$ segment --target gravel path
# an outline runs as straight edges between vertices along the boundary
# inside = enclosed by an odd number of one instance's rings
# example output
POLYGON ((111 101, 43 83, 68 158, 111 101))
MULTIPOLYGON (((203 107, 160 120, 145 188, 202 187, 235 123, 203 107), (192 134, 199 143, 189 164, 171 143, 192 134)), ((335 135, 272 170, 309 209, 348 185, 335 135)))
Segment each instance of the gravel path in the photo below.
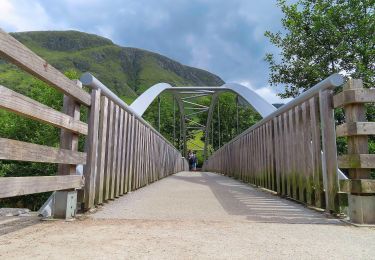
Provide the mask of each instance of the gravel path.
POLYGON ((82 220, 71 222, 47 222, 35 224, 4 235, 0 236, 0 259, 73 259, 77 258, 90 259, 288 259, 292 258, 307 259, 375 259, 375 229, 354 227, 298 204, 244 184, 223 176, 210 173, 202 173, 182 172, 150 185, 120 198, 105 205, 95 213, 82 220))

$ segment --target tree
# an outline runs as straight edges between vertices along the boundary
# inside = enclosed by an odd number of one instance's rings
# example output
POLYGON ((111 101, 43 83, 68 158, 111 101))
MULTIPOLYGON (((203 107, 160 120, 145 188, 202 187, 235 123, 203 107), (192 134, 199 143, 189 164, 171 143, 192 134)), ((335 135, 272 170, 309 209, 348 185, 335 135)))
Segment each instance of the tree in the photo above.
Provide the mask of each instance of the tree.
POLYGON ((355 78, 362 78, 366 86, 374 86, 375 80, 374 76, 375 62, 375 18, 374 14, 375 0, 301 0, 293 4, 287 4, 286 0, 278 0, 278 4, 284 15, 282 25, 285 32, 278 32, 274 33, 267 31, 264 35, 269 38, 270 42, 280 49, 280 57, 270 53, 266 54, 265 60, 269 63, 270 71, 270 84, 274 86, 279 85, 285 85, 284 92, 279 95, 283 97, 293 97, 330 75, 336 72, 355 78))

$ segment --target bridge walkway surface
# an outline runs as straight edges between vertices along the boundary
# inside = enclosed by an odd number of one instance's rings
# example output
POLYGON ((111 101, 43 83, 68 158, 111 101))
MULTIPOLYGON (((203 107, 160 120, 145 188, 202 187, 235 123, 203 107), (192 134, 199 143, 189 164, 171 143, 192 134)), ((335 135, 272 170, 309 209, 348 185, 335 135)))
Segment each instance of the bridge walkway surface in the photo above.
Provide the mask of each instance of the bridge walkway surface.
POLYGON ((288 259, 292 258, 305 259, 328 259, 332 258, 351 259, 373 259, 375 255, 375 230, 371 228, 359 228, 345 223, 312 209, 224 176, 205 172, 180 172, 128 194, 99 208, 96 212, 85 215, 77 220, 69 222, 57 221, 29 222, 33 224, 0 235, 0 259, 7 259, 182 259, 288 259))

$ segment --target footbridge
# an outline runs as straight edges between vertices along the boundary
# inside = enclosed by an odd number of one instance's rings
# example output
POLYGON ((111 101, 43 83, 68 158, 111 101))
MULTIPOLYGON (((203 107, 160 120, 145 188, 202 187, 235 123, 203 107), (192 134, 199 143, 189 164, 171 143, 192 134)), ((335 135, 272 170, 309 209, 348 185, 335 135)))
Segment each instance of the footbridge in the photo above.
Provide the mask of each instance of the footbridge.
MULTIPOLYGON (((70 218, 75 216, 77 204, 83 211, 88 211, 114 200, 119 201, 130 196, 132 192, 162 179, 194 182, 198 185, 209 183, 214 180, 217 184, 210 187, 225 187, 230 196, 250 196, 256 201, 260 193, 242 193, 248 189, 258 189, 287 198, 307 206, 320 209, 335 216, 345 212, 353 223, 375 224, 375 183, 370 174, 375 167, 375 155, 369 153, 368 136, 375 134, 375 123, 366 121, 366 103, 375 103, 375 89, 364 88, 361 79, 349 79, 345 82, 342 76, 334 74, 316 84, 287 104, 277 109, 249 88, 238 84, 225 84, 221 86, 196 86, 174 87, 164 82, 151 87, 129 106, 91 74, 85 73, 80 80, 71 80, 8 34, 0 30, 0 57, 4 59, 64 94, 62 111, 56 110, 13 90, 17 86, 0 86, 0 108, 60 129, 60 147, 53 147, 0 137, 0 160, 59 164, 58 171, 54 176, 0 177, 0 199, 37 193, 53 191, 53 195, 44 207, 56 218, 70 218), (209 156, 207 152, 207 142, 215 103, 222 91, 231 91, 240 96, 264 118, 209 156), (178 149, 141 117, 149 106, 162 92, 171 92, 179 108, 183 128, 184 148, 178 149), (186 122, 193 119, 192 114, 201 112, 208 113, 206 125, 199 124, 195 126, 206 132, 204 172, 200 179, 189 178, 188 165, 184 156, 186 152, 186 133, 189 129, 186 122), (336 138, 346 138, 347 148, 345 154, 338 154, 336 138), (192 100, 205 95, 212 95, 210 106, 203 106, 192 100), (346 115, 344 119, 335 117, 334 109, 342 109, 346 115), (87 119, 82 119, 82 108, 88 109, 87 119), (85 140, 85 150, 79 150, 79 142, 85 140)), ((215 197, 222 199, 223 194, 216 188, 215 197)), ((224 209, 232 210, 232 204, 223 204, 224 209)))

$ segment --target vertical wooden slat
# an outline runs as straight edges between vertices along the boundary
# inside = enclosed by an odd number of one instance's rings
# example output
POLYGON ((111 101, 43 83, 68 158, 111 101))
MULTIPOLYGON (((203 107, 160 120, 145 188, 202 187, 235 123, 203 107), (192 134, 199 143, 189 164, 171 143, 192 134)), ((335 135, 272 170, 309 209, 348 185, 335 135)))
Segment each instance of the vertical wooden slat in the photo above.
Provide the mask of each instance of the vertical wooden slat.
POLYGON ((297 143, 296 145, 297 151, 296 155, 297 155, 296 161, 297 159, 296 176, 297 194, 298 200, 302 202, 305 202, 305 182, 306 182, 304 165, 306 164, 305 158, 306 160, 305 154, 307 147, 305 147, 304 142, 304 136, 305 134, 303 130, 303 124, 304 124, 302 116, 302 109, 301 105, 297 105, 295 110, 296 122, 296 127, 297 131, 296 132, 297 143))
POLYGON ((320 124, 319 111, 318 98, 314 96, 310 101, 310 120, 311 126, 310 124, 312 135, 312 146, 313 166, 312 164, 313 171, 313 175, 314 187, 313 191, 314 199, 314 205, 320 208, 324 205, 322 200, 323 186, 322 171, 321 150, 322 152, 321 145, 321 137, 320 124))
POLYGON ((104 199, 107 200, 110 198, 111 181, 112 173, 111 175, 112 160, 113 140, 113 126, 115 105, 113 101, 109 100, 108 118, 107 131, 107 140, 106 155, 105 176, 105 192, 104 199))
POLYGON ((100 89, 93 89, 91 93, 91 105, 89 114, 88 127, 88 135, 86 141, 87 162, 84 168, 85 185, 84 192, 84 208, 87 209, 94 207, 95 189, 96 178, 97 166, 97 160, 98 138, 99 121, 100 103, 100 89))
POLYGON ((326 177, 326 186, 325 184, 326 192, 326 210, 334 212, 338 212, 338 204, 337 195, 338 189, 337 166, 337 155, 336 144, 335 123, 333 105, 333 99, 331 90, 326 90, 319 93, 320 106, 321 122, 322 132, 323 154, 323 162, 326 167, 325 168, 323 173, 326 177))
POLYGON ((118 131, 118 137, 117 152, 116 173, 116 177, 115 196, 118 197, 119 197, 120 193, 120 188, 122 179, 121 176, 121 168, 122 156, 123 136, 123 120, 124 110, 121 108, 119 108, 118 131))
POLYGON ((110 191, 110 199, 114 199, 115 197, 115 191, 116 177, 117 159, 117 155, 118 135, 119 107, 120 106, 116 105, 115 106, 113 113, 114 111, 114 116, 113 127, 112 132, 113 130, 113 137, 112 135, 113 141, 112 154, 111 169, 111 173, 110 171, 111 176, 110 191))
POLYGON ((273 126, 274 130, 273 131, 274 135, 275 151, 275 177, 276 179, 275 184, 276 186, 274 190, 275 191, 280 195, 281 192, 280 187, 280 183, 281 167, 280 162, 281 158, 280 145, 279 145, 281 137, 279 131, 279 121, 280 115, 279 117, 275 117, 273 120, 273 126))
POLYGON ((105 167, 107 136, 108 114, 108 98, 102 95, 101 99, 100 114, 99 129, 98 152, 98 167, 96 179, 96 189, 95 204, 99 204, 103 203, 104 191, 104 181, 105 167))
POLYGON ((303 142, 305 149, 304 169, 305 175, 304 173, 305 179, 306 202, 308 205, 312 205, 312 198, 313 176, 313 169, 312 140, 312 128, 310 128, 310 108, 309 101, 307 101, 302 104, 302 116, 303 124, 302 129, 304 136, 303 134, 304 139, 303 142))
MULTIPOLYGON (((62 128, 60 136, 60 148, 74 151, 78 151, 78 145, 79 135, 68 130, 62 128)), ((64 94, 63 103, 63 113, 64 113, 72 117, 76 120, 80 120, 80 105, 70 96, 64 94)), ((66 164, 58 164, 58 175, 76 175, 76 165, 66 164)), ((78 87, 82 88, 82 83, 79 81, 75 81, 78 87)))
POLYGON ((120 195, 123 195, 125 192, 125 183, 126 165, 127 161, 126 160, 127 146, 128 138, 127 140, 128 131, 128 127, 127 129, 128 123, 128 114, 125 110, 124 112, 123 119, 123 138, 121 146, 122 148, 121 166, 121 170, 120 189, 120 195))
POLYGON ((289 159, 291 169, 289 175, 289 180, 290 184, 289 188, 290 192, 289 194, 292 198, 297 199, 296 190, 297 192, 296 173, 296 156, 297 158, 296 151, 296 145, 297 141, 296 138, 295 113, 295 109, 291 109, 290 111, 289 109, 289 140, 291 149, 290 150, 289 154, 290 160, 289 159))
POLYGON ((128 160, 127 173, 127 181, 126 179, 127 186, 127 190, 125 191, 130 192, 132 189, 132 181, 133 167, 134 147, 134 128, 135 126, 134 115, 130 115, 129 124, 129 134, 128 153, 128 157, 127 162, 128 160))

